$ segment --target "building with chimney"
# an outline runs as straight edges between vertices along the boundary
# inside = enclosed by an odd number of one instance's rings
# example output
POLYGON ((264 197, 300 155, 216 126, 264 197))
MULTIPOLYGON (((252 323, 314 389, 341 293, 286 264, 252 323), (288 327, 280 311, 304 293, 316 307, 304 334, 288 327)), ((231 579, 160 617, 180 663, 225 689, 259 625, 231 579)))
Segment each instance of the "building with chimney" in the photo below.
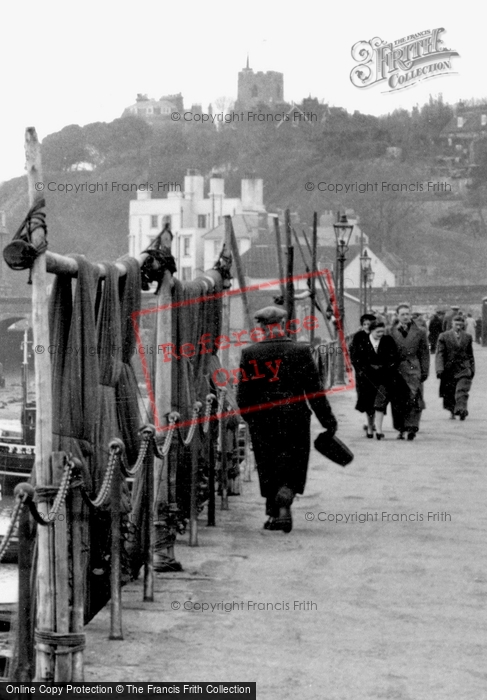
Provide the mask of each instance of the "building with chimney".
POLYGON ((180 192, 167 192, 167 198, 152 198, 150 191, 138 191, 136 200, 130 201, 129 228, 129 255, 138 256, 157 236, 165 224, 169 224, 174 237, 172 249, 176 261, 178 278, 185 281, 191 280, 206 269, 211 268, 218 258, 223 244, 224 226, 223 216, 228 215, 233 217, 234 228, 239 242, 239 248, 243 253, 250 245, 251 239, 257 236, 266 216, 263 201, 263 181, 258 178, 246 178, 241 181, 241 197, 229 198, 225 196, 223 176, 213 175, 209 178, 209 192, 205 197, 205 178, 196 170, 189 170, 184 179, 184 190, 180 192), (249 235, 240 235, 245 230, 249 235))

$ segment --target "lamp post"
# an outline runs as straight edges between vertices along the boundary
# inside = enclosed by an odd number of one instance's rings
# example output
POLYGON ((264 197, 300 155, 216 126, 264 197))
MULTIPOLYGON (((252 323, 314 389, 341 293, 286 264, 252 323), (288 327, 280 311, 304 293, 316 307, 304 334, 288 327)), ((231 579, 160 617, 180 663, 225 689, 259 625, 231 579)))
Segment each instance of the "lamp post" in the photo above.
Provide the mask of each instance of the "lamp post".
POLYGON ((369 302, 370 310, 372 313, 372 285, 375 275, 374 271, 370 270, 369 270, 368 274, 369 288, 369 302))
MULTIPOLYGON (((348 252, 350 239, 353 229, 353 225, 349 223, 345 214, 341 215, 338 211, 337 221, 333 224, 336 240, 336 247, 338 267, 338 287, 337 291, 339 311, 339 322, 343 330, 345 329, 344 320, 345 320, 344 299, 344 266, 346 258, 346 253, 348 252)), ((342 352, 338 352, 337 373, 337 383, 341 384, 345 384, 345 375, 344 358, 342 352)))
POLYGON ((367 275, 370 270, 371 266, 371 259, 368 254, 366 249, 360 257, 361 277, 361 285, 363 288, 363 309, 362 314, 367 313, 367 275))

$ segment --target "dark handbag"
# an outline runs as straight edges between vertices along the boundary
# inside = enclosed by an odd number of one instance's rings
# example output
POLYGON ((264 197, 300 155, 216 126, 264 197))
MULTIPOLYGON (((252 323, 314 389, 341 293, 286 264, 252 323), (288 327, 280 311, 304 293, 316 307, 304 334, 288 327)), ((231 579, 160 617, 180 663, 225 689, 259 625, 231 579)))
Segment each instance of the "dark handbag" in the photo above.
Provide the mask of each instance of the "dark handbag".
POLYGON ((318 436, 314 442, 315 449, 332 461, 344 467, 353 460, 354 456, 350 449, 338 438, 334 435, 332 436, 327 432, 323 432, 318 436))

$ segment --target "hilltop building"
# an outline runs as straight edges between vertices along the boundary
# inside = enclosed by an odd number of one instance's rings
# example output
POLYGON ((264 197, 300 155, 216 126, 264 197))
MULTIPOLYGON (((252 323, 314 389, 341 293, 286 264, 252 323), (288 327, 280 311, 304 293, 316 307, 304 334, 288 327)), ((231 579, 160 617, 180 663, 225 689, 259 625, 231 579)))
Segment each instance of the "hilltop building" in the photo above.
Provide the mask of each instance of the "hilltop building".
POLYGON ((163 96, 158 100, 153 99, 144 94, 139 93, 136 98, 136 102, 125 109, 121 117, 130 116, 137 116, 142 118, 151 123, 156 123, 162 120, 170 119, 171 112, 184 112, 183 99, 181 93, 163 96))
POLYGON ((241 70, 238 75, 238 95, 235 107, 235 112, 254 110, 260 105, 266 105, 271 108, 275 108, 278 105, 285 104, 284 99, 284 85, 283 74, 275 71, 261 72, 254 73, 253 69, 249 68, 249 59, 247 56, 247 62, 246 67, 241 70))
POLYGON ((470 107, 459 104, 456 113, 442 130, 440 135, 444 145, 441 160, 447 162, 450 167, 459 171, 475 164, 475 145, 481 139, 487 137, 487 104, 470 107))

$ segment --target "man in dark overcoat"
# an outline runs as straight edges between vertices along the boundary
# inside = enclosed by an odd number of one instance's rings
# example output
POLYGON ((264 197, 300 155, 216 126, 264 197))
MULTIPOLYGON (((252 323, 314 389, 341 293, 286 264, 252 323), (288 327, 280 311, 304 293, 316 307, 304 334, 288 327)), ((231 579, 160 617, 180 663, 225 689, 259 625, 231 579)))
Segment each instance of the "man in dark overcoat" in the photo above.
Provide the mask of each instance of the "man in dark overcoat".
POLYGON ((269 530, 282 530, 289 533, 292 527, 291 506, 295 493, 302 494, 305 486, 310 449, 310 405, 323 427, 333 435, 336 431, 337 423, 324 392, 324 388, 312 356, 310 346, 285 336, 284 325, 286 312, 281 308, 271 306, 258 311, 255 316, 262 330, 262 340, 242 349, 237 396, 237 402, 244 420, 248 423, 259 477, 261 494, 266 500, 266 513, 269 517, 263 528, 269 530))
POLYGON ((446 410, 450 411, 452 420, 459 414, 461 420, 465 420, 468 414, 467 408, 469 393, 475 372, 475 364, 472 343, 472 336, 464 332, 464 321, 460 315, 453 318, 453 329, 441 334, 438 340, 436 359, 436 373, 440 381, 440 395, 443 399, 443 405, 446 410))
POLYGON ((449 310, 445 315, 443 320, 442 331, 444 332, 451 329, 452 327, 453 318, 459 313, 459 305, 452 305, 449 310))
POLYGON ((443 331, 444 311, 438 309, 435 314, 431 318, 429 323, 428 332, 428 339, 430 346, 430 350, 433 355, 436 351, 437 340, 439 336, 443 331))
POLYGON ((419 428, 421 414, 425 406, 423 395, 423 384, 429 375, 430 355, 426 331, 418 327, 411 319, 410 305, 402 304, 397 309, 398 321, 388 332, 394 338, 399 352, 398 379, 391 398, 392 414, 394 427, 398 432, 398 439, 403 439, 406 432, 408 440, 414 440, 419 428))

